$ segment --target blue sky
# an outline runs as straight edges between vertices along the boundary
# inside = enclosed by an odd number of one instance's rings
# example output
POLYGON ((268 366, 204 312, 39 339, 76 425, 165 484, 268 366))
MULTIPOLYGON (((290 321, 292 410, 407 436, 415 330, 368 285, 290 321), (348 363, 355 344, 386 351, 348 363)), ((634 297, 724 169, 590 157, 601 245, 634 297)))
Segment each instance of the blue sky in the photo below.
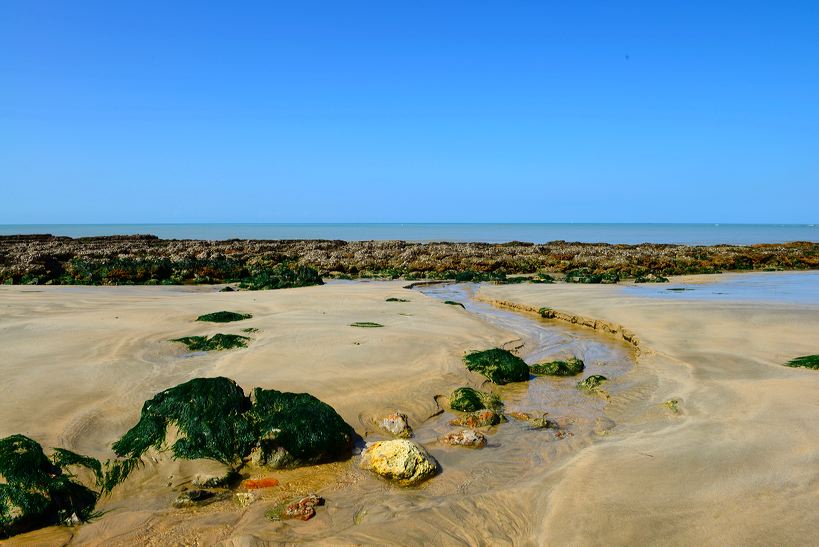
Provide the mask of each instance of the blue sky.
POLYGON ((49 2, 7 1, 0 10, 0 223, 244 222, 817 222, 819 217, 819 8, 817 2, 227 2, 49 2))

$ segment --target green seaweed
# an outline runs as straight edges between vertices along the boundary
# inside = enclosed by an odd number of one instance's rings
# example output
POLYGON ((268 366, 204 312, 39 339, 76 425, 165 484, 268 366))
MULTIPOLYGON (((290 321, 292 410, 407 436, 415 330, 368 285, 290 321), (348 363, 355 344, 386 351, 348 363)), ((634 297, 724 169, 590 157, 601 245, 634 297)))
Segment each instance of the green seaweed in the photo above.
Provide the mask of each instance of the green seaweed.
POLYGON ((384 325, 378 323, 372 322, 355 322, 348 325, 353 327, 368 328, 374 328, 383 327, 384 325))
POLYGON ((302 265, 293 265, 284 263, 273 266, 262 268, 241 280, 239 287, 250 290, 263 290, 301 287, 324 284, 322 278, 315 269, 302 265))
POLYGON ((459 302, 450 300, 446 300, 445 302, 444 300, 444 304, 456 306, 460 306, 460 307, 465 309, 465 305, 459 302))
POLYGON ((819 355, 810 355, 806 356, 798 357, 789 361, 785 366, 792 367, 799 367, 811 369, 815 370, 819 370, 819 355))
POLYGON ((210 322, 215 322, 224 323, 237 321, 252 318, 252 314, 245 314, 227 311, 220 311, 199 316, 195 321, 210 322))
POLYGON ((170 448, 175 458, 192 459, 205 458, 219 461, 237 470, 258 446, 264 464, 274 466, 292 466, 333 460, 349 455, 352 448, 353 430, 329 405, 306 393, 291 393, 255 388, 253 402, 232 379, 219 377, 194 379, 159 393, 144 404, 139 422, 114 443, 113 449, 119 458, 106 463, 104 490, 110 490, 126 478, 146 451, 152 448, 160 449, 168 442, 174 441, 170 448), (178 429, 177 439, 166 439, 169 425, 178 429))
POLYGON ((337 460, 349 455, 353 445, 354 431, 338 414, 331 406, 306 393, 292 393, 256 388, 253 393, 254 404, 248 415, 257 435, 263 464, 275 467, 286 467, 337 460))
POLYGON ((449 399, 450 407, 454 410, 466 412, 473 412, 478 410, 487 409, 498 411, 504 406, 498 396, 490 393, 479 391, 469 387, 461 387, 454 390, 449 399))
POLYGON ((530 373, 538 375, 563 376, 574 376, 581 373, 585 368, 584 361, 575 357, 565 360, 557 360, 530 365, 530 373))
POLYGON ((599 375, 591 375, 577 384, 578 389, 593 391, 597 390, 602 383, 608 380, 605 376, 599 375))
POLYGON ((525 381, 529 379, 529 368, 525 361, 506 350, 496 348, 488 350, 472 352, 463 357, 468 370, 480 373, 494 383, 502 385, 512 382, 525 381))
MULTIPOLYGON (((51 460, 45 455, 40 444, 24 435, 17 434, 0 439, 0 538, 9 537, 16 534, 51 525, 65 523, 75 515, 81 522, 91 518, 99 494, 72 480, 73 476, 51 460)), ((63 455, 56 456, 55 460, 66 459, 66 466, 91 459, 65 450, 63 455)))
POLYGON ((399 302, 403 303, 410 302, 410 300, 401 298, 394 297, 390 297, 385 300, 387 302, 399 302))
POLYGON ((242 331, 240 332, 250 333, 254 333, 259 332, 259 329, 254 327, 249 327, 240 329, 242 331))
POLYGON ((197 378, 160 392, 144 404, 139 422, 112 446, 114 451, 120 458, 140 458, 148 448, 159 448, 165 443, 167 427, 173 424, 179 431, 179 436, 171 447, 174 457, 187 459, 208 458, 233 466, 241 463, 241 457, 249 452, 256 440, 253 430, 245 415, 250 408, 250 400, 236 383, 228 378, 218 377, 214 378, 197 378))
POLYGON ((565 273, 564 281, 568 283, 591 284, 606 284, 617 283, 620 278, 618 274, 614 272, 596 273, 592 272, 589 268, 577 268, 579 269, 570 270, 565 273))
POLYGON ((91 471, 94 475, 98 485, 102 485, 104 481, 104 476, 101 462, 95 458, 85 456, 63 448, 55 448, 51 458, 54 464, 58 467, 65 469, 70 466, 79 466, 84 467, 91 471))
POLYGON ((248 337, 234 334, 223 334, 219 333, 208 338, 207 336, 189 336, 170 340, 174 342, 180 342, 186 345, 190 351, 215 351, 247 347, 248 337))

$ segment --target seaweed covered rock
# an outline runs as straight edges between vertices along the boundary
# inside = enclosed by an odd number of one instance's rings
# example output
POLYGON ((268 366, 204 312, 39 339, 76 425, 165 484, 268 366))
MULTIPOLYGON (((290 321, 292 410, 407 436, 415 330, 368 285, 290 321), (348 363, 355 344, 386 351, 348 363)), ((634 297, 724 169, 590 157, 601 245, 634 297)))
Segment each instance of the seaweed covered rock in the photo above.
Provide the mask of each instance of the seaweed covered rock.
POLYGON ((39 443, 25 436, 17 434, 0 439, 0 539, 53 524, 73 524, 87 520, 92 514, 99 494, 75 480, 68 467, 77 465, 90 468, 96 474, 101 467, 97 460, 62 449, 55 453, 50 460, 44 453, 39 443))
POLYGON ((585 368, 584 361, 575 357, 565 360, 558 360, 530 365, 530 373, 537 375, 566 376, 574 376, 583 372, 585 368))
POLYGON ((608 380, 605 376, 599 375, 592 375, 578 383, 578 388, 584 390, 593 391, 597 390, 602 383, 608 380))
POLYGON ((220 311, 207 314, 201 315, 195 321, 208 322, 218 322, 220 323, 233 322, 252 318, 252 314, 245 314, 228 311, 220 311))
POLYGON ((171 340, 174 342, 180 342, 186 345, 190 351, 217 351, 238 348, 243 348, 247 347, 247 341, 251 339, 245 336, 230 334, 223 334, 219 333, 210 337, 202 336, 189 336, 171 340))
POLYGON ((470 413, 453 419, 449 422, 450 425, 467 427, 471 428, 480 427, 487 427, 499 424, 502 420, 502 416, 493 410, 485 409, 479 411, 470 413))
POLYGON ((382 441, 369 444, 362 453, 360 468, 369 470, 387 479, 404 486, 409 486, 417 484, 433 476, 437 473, 438 466, 436 460, 419 444, 409 440, 398 439, 387 441, 382 441))
POLYGON ((468 387, 462 387, 454 390, 449 399, 450 407, 454 410, 465 412, 472 412, 484 409, 500 410, 503 406, 502 402, 498 396, 493 394, 481 391, 468 387))
POLYGON ((240 464, 242 457, 250 452, 257 440, 256 434, 246 414, 251 407, 250 399, 246 397, 241 387, 227 377, 197 378, 163 391, 144 403, 139 422, 112 446, 114 451, 121 458, 138 459, 150 448, 160 448, 165 443, 168 426, 173 425, 178 431, 178 438, 173 441, 171 448, 174 457, 189 459, 203 458, 212 459, 231 466, 240 464))
POLYGON ((815 370, 819 370, 819 355, 807 355, 809 356, 804 356, 793 359, 784 366, 793 367, 798 367, 811 369, 815 370))
POLYGON ((339 459, 351 454, 354 431, 329 405, 306 393, 292 393, 255 388, 253 402, 234 381, 223 377, 211 378, 197 378, 161 392, 144 404, 139 422, 112 446, 119 459, 108 462, 106 473, 106 486, 108 490, 125 479, 147 450, 169 445, 175 458, 216 460, 236 470, 251 455, 256 463, 272 467, 290 467, 339 459), (175 430, 174 438, 168 434, 175 430))
POLYGON ((599 273, 594 273, 590 268, 578 268, 576 269, 565 272, 564 281, 568 283, 593 284, 613 284, 618 282, 620 278, 618 274, 613 272, 599 273))
POLYGON ((248 414, 258 437, 258 447, 254 452, 254 461, 261 465, 276 468, 289 467, 337 460, 350 455, 353 445, 354 431, 331 406, 306 393, 293 393, 257 388, 253 391, 254 405, 248 414))
POLYGON ((413 436, 413 432, 408 422, 408 417, 402 413, 396 412, 386 416, 379 424, 382 429, 391 434, 397 437, 404 438, 409 438, 413 436))
POLYGON ((486 445, 487 439, 483 433, 469 429, 463 429, 450 432, 441 438, 442 443, 454 446, 461 446, 469 448, 481 448, 486 445))
POLYGON ((529 366, 520 358, 506 350, 498 348, 473 352, 464 357, 467 369, 471 371, 480 373, 494 383, 502 385, 512 382, 521 382, 529 379, 529 366))

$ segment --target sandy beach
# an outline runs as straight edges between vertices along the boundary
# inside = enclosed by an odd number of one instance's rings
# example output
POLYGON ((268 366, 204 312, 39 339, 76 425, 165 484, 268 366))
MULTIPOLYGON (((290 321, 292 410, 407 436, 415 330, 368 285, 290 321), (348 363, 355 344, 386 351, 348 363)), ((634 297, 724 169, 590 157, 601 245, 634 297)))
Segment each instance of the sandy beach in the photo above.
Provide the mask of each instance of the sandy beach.
POLYGON ((637 297, 619 286, 551 285, 480 286, 476 300, 521 307, 517 313, 557 337, 542 352, 581 351, 598 371, 622 363, 606 390, 609 398, 561 399, 549 391, 534 397, 535 381, 496 388, 511 410, 543 404, 574 435, 566 440, 526 431, 513 422, 492 428, 488 448, 478 451, 439 446, 436 439, 448 429, 436 398, 463 384, 485 388, 482 378, 465 370, 461 358, 466 351, 499 346, 515 349, 528 360, 539 356, 534 330, 522 333, 435 298, 402 288, 405 282, 339 282, 324 286, 272 291, 220 293, 213 287, 0 287, 0 372, 0 436, 23 432, 47 447, 62 446, 103 459, 113 456, 109 445, 137 421, 142 403, 161 390, 195 377, 228 376, 248 391, 255 386, 310 393, 330 404, 366 440, 381 438, 374 421, 394 409, 407 413, 418 438, 440 462, 443 473, 417 488, 401 489, 356 468, 356 460, 270 473, 282 482, 244 509, 229 499, 200 509, 174 509, 169 506, 194 473, 192 466, 163 456, 149 462, 98 504, 103 516, 76 528, 52 527, 13 538, 10 543, 93 545, 167 544, 242 545, 310 541, 338 544, 685 544, 810 544, 819 521, 813 508, 819 489, 819 442, 815 430, 819 420, 819 373, 781 366, 792 357, 817 352, 819 307, 811 304, 697 301, 637 297), (316 490, 327 499, 327 506, 310 522, 270 522, 263 514, 277 499, 316 490), (247 349, 193 354, 169 339, 187 335, 238 332, 240 328, 257 328, 247 349), (615 325, 633 333, 637 348, 620 337, 526 312, 542 307, 615 325), (224 309, 254 314, 240 324, 215 325, 194 322, 197 315, 224 309), (348 326, 355 321, 378 321, 384 328, 361 329, 348 326), (411 302, 386 303, 388 297, 403 297, 411 302), (678 400, 676 413, 662 403, 678 400))

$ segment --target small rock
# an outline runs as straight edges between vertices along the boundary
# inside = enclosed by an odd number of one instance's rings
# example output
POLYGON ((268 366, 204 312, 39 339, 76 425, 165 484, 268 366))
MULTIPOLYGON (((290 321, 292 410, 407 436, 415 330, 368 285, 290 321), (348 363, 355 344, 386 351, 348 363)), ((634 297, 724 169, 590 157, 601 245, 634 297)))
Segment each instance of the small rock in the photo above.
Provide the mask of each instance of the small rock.
POLYGON ((256 495, 251 492, 236 492, 235 497, 236 501, 240 507, 245 508, 252 504, 256 499, 256 495))
POLYGON ((409 438, 413 436, 413 432, 408 423, 408 417, 404 414, 396 412, 385 417, 380 424, 381 428, 395 436, 402 438, 409 438))
POLYGON ((381 441, 370 444, 364 449, 359 466, 360 468, 370 470, 383 477, 404 486, 415 485, 435 475, 438 468, 436 460, 419 444, 409 440, 397 439, 388 441, 381 441))
POLYGON ((195 489, 197 490, 189 490, 180 494, 173 502, 173 506, 177 508, 181 508, 206 505, 214 501, 215 501, 215 493, 211 491, 195 489))
POLYGON ((324 499, 314 494, 309 494, 309 495, 296 502, 290 504, 282 511, 282 518, 287 519, 298 519, 306 521, 316 515, 315 508, 324 504, 324 499))
POLYGON ((578 383, 577 388, 590 391, 596 391, 602 383, 608 380, 605 376, 599 375, 592 375, 578 383))
POLYGON ((470 413, 458 418, 451 420, 448 424, 455 426, 460 426, 472 428, 479 427, 486 427, 496 425, 501 422, 501 418, 499 414, 492 410, 487 409, 476 412, 470 413))
POLYGON ((481 448, 486 445, 487 441, 486 437, 482 433, 469 429, 464 429, 450 432, 441 438, 441 442, 455 446, 462 446, 470 448, 481 448))
POLYGON ((76 526, 80 525, 82 521, 81 520, 76 513, 75 511, 71 516, 65 519, 63 523, 66 526, 76 526))
POLYGON ((514 411, 512 412, 508 412, 507 415, 517 420, 523 421, 527 421, 531 419, 532 417, 531 415, 525 412, 514 411))
POLYGON ((545 412, 541 417, 537 418, 532 417, 528 420, 528 424, 530 429, 559 429, 559 426, 554 422, 548 419, 545 412))

